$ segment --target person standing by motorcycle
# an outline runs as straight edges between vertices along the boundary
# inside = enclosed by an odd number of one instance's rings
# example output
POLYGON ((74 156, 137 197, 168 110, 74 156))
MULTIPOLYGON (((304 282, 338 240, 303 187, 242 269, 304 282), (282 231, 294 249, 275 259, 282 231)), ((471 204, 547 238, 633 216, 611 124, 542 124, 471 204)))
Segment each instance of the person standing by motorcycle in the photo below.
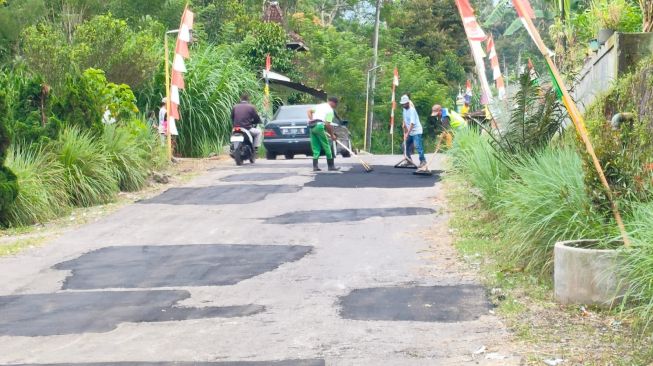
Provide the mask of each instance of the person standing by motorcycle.
POLYGON ((256 126, 262 123, 260 117, 257 112, 255 107, 249 102, 249 96, 247 93, 243 93, 240 98, 240 102, 234 106, 231 113, 232 127, 237 127, 248 130, 254 139, 253 143, 255 150, 258 150, 262 142, 262 138, 261 130, 256 126))
POLYGON ((323 103, 309 109, 308 112, 311 146, 313 153, 313 171, 321 171, 318 166, 318 162, 322 151, 325 153, 329 171, 338 171, 340 168, 335 167, 334 159, 334 155, 331 149, 330 143, 327 137, 327 132, 332 140, 336 141, 336 136, 332 125, 335 115, 335 109, 339 103, 337 97, 330 97, 326 103, 323 103))

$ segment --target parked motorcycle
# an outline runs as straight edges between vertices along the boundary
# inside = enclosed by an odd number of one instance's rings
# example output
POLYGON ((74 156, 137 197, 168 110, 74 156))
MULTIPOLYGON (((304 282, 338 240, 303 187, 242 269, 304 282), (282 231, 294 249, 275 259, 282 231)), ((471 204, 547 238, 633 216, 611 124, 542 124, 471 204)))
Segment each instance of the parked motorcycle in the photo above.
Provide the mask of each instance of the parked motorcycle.
POLYGON ((242 165, 244 161, 249 160, 251 164, 255 163, 256 157, 256 151, 254 147, 253 138, 250 132, 244 128, 237 127, 233 128, 230 140, 230 155, 235 161, 238 166, 242 165))

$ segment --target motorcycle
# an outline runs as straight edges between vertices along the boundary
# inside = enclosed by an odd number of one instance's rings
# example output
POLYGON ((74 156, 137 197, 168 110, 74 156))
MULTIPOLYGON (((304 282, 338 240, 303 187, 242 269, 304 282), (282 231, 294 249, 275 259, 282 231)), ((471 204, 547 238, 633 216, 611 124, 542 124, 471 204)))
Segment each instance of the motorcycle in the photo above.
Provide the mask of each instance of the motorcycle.
POLYGON ((237 127, 233 128, 230 140, 230 155, 235 161, 238 166, 241 166, 245 160, 249 160, 251 164, 255 163, 256 157, 256 151, 254 147, 253 138, 250 132, 244 128, 237 127))

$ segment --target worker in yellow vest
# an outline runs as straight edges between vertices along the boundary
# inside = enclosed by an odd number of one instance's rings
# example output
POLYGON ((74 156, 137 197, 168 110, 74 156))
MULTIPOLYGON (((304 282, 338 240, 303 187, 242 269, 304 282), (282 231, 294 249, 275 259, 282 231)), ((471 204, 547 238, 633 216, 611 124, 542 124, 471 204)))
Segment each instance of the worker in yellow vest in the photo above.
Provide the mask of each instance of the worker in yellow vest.
POLYGON ((432 116, 440 119, 446 144, 449 147, 451 147, 453 138, 452 132, 467 127, 467 123, 463 116, 456 112, 455 111, 444 108, 440 105, 434 105, 432 109, 432 116))

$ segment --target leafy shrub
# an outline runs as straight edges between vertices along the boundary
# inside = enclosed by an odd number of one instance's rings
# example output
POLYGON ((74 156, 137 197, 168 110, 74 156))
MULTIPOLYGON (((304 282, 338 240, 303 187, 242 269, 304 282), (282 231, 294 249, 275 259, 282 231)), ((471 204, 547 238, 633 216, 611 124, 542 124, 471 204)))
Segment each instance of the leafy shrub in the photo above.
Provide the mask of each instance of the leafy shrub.
MULTIPOLYGON (((589 134, 595 146, 595 152, 605 171, 606 177, 615 195, 621 201, 627 215, 629 202, 650 201, 653 196, 653 140, 651 133, 653 126, 653 106, 650 102, 653 85, 653 58, 643 62, 635 72, 624 77, 606 94, 596 100, 586 112, 586 117, 589 134), (627 121, 618 126, 612 126, 610 121, 615 113, 630 112, 635 118, 631 121, 627 121)), ((606 216, 610 216, 610 207, 604 190, 590 160, 587 156, 585 161, 587 184, 594 202, 606 216)))
POLYGON ((491 206, 495 204, 505 182, 510 176, 510 172, 508 168, 499 158, 498 154, 492 147, 488 137, 480 135, 476 132, 470 129, 464 129, 457 132, 450 153, 453 157, 453 166, 470 181, 470 183, 481 191, 483 200, 491 206))
POLYGON ((550 271, 553 257, 551 252, 556 241, 589 238, 603 239, 606 235, 601 218, 593 209, 590 198, 585 188, 583 168, 580 156, 573 149, 552 147, 523 160, 521 164, 513 167, 514 177, 503 185, 497 207, 500 216, 507 225, 506 237, 510 245, 513 259, 524 263, 528 269, 546 272, 550 271))
POLYGON ((126 128, 113 124, 105 126, 102 137, 102 143, 104 151, 114 170, 114 175, 118 182, 120 190, 125 191, 136 191, 141 189, 145 186, 149 172, 148 163, 149 156, 146 145, 138 144, 135 136, 126 128))
POLYGON ((61 164, 53 153, 42 147, 37 146, 31 147, 24 144, 15 144, 10 148, 6 164, 17 176, 20 189, 17 198, 7 211, 6 220, 10 225, 21 226, 39 223, 52 219, 65 212, 69 205, 63 168, 61 164))
POLYGON ((107 81, 103 70, 88 69, 78 77, 68 77, 64 90, 57 97, 53 107, 54 114, 68 126, 73 126, 82 130, 90 129, 95 134, 101 134, 103 126, 102 121, 105 111, 109 111, 113 117, 119 120, 133 118, 138 111, 135 97, 130 88, 124 84, 118 85, 107 81))
POLYGON ((10 141, 9 134, 4 124, 0 119, 0 218, 4 217, 8 209, 15 199, 18 193, 18 188, 17 179, 14 173, 8 168, 4 166, 10 141))
POLYGON ((157 35, 164 31, 160 24, 150 19, 150 27, 136 31, 132 30, 124 20, 117 19, 109 14, 97 16, 82 23, 65 34, 62 28, 52 23, 42 23, 26 28, 23 33, 22 49, 26 62, 32 70, 46 78, 47 83, 57 89, 65 84, 67 76, 88 68, 95 68, 105 70, 111 82, 122 83, 137 87, 148 81, 160 63, 160 52, 157 35))
POLYGON ((111 165, 111 161, 100 143, 87 131, 81 131, 76 128, 66 128, 60 135, 55 144, 55 152, 59 161, 63 167, 67 192, 73 205, 85 207, 105 203, 111 200, 118 191, 118 183, 115 177, 115 172, 111 165))

